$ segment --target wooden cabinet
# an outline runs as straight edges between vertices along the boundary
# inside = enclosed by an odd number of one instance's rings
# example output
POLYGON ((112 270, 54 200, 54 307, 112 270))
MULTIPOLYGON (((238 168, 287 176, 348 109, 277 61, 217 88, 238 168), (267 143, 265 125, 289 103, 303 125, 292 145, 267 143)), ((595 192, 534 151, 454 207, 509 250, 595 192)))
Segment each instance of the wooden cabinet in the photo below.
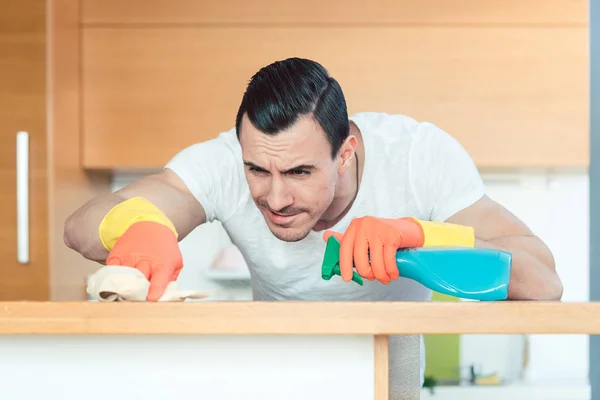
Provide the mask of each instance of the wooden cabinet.
POLYGON ((49 270, 47 228, 48 224, 47 203, 46 112, 46 82, 45 77, 46 65, 45 2, 41 0, 12 0, 3 2, 0 14, 0 150, 0 195, 2 207, 0 211, 0 253, 2 260, 0 267, 0 300, 26 299, 37 300, 47 300, 49 296, 49 270), (19 141, 19 164, 17 169, 17 134, 24 130, 19 141), (18 246, 22 249, 18 254, 18 246))
POLYGON ((46 1, 42 0, 8 0, 1 3, 0 23, 0 180, 2 208, 0 212, 0 253, 2 260, 0 267, 0 300, 79 300, 84 298, 84 277, 97 266, 83 259, 64 245, 62 237, 64 221, 69 214, 91 196, 108 190, 108 177, 87 174, 80 167, 79 117, 71 99, 78 91, 78 76, 68 64, 77 54, 79 1, 75 0, 46 1), (17 152, 17 132, 27 132, 21 138, 21 151, 17 152))
POLYGON ((588 88, 587 7, 586 1, 540 0, 526 2, 511 0, 445 2, 441 0, 430 0, 419 2, 378 0, 368 5, 365 1, 354 0, 340 8, 335 1, 279 2, 261 0, 256 2, 167 0, 83 0, 81 18, 82 167, 92 169, 160 167, 185 146, 209 139, 234 126, 235 114, 248 80, 261 67, 273 61, 292 56, 308 57, 322 63, 340 82, 346 94, 349 112, 378 111, 403 114, 435 123, 457 138, 481 167, 544 166, 588 166, 588 88))

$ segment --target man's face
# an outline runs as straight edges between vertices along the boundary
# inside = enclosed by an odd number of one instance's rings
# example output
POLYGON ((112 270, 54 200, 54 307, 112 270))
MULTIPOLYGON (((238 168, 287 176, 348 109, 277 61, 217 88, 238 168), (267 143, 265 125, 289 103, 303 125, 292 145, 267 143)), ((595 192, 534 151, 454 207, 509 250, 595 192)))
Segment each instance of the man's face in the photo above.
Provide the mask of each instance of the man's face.
POLYGON ((306 237, 333 200, 339 173, 339 162, 337 158, 332 161, 330 145, 322 128, 313 117, 309 116, 301 119, 286 131, 273 135, 265 134, 255 128, 245 115, 241 125, 240 141, 247 180, 253 200, 263 215, 272 233, 282 241, 297 241, 306 237))

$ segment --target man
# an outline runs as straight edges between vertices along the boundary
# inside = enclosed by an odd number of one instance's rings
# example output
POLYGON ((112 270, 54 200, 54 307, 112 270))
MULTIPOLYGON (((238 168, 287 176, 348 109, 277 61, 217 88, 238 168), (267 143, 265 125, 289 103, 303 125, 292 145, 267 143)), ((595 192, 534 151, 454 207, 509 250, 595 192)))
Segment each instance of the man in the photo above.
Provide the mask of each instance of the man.
POLYGON ((551 252, 519 219, 485 195, 482 181, 468 153, 448 134, 431 123, 418 122, 406 116, 377 113, 362 113, 349 117, 342 89, 321 65, 310 60, 295 58, 269 64, 253 76, 239 106, 234 128, 212 140, 182 149, 161 172, 144 178, 112 194, 92 199, 68 219, 65 228, 65 244, 90 259, 108 264, 133 266, 141 270, 151 282, 148 301, 158 300, 169 281, 176 279, 183 265, 177 242, 205 221, 219 220, 244 256, 251 270, 254 299, 259 300, 392 300, 428 301, 431 293, 422 284, 402 278, 392 258, 398 248, 424 246, 432 244, 484 247, 508 251, 514 255, 509 293, 510 299, 561 299, 562 289, 551 252), (341 264, 343 280, 322 281, 320 271, 326 240, 333 233, 341 239, 341 264), (359 274, 367 280, 362 287, 349 283, 354 263, 359 274))

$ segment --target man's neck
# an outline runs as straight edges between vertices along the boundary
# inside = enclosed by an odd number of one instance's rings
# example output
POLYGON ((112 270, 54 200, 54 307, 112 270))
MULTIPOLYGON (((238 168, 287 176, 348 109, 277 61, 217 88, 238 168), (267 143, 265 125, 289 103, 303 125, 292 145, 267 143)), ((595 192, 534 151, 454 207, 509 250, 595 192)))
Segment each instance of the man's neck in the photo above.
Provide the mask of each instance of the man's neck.
POLYGON ((350 134, 356 136, 358 143, 356 149, 356 157, 354 157, 352 165, 345 173, 338 183, 332 203, 317 223, 313 229, 316 231, 321 231, 329 229, 339 222, 350 210, 357 196, 363 171, 365 156, 363 140, 361 133, 357 126, 350 120, 350 134), (357 174, 357 162, 358 164, 358 177, 357 174))

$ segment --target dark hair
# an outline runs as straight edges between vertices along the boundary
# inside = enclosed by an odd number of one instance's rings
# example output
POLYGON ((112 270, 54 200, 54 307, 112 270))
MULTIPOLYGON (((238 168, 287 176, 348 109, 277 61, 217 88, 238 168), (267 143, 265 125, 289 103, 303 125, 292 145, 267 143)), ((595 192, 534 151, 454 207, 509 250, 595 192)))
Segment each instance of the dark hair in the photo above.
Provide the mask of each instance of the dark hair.
POLYGON ((331 147, 332 158, 336 156, 343 142, 349 134, 349 125, 346 102, 341 88, 337 81, 329 75, 326 69, 315 61, 299 58, 290 58, 275 62, 260 69, 251 79, 245 92, 236 117, 236 132, 239 140, 242 118, 245 113, 253 125, 263 133, 274 135, 290 127, 301 117, 311 113, 324 130, 331 147))

